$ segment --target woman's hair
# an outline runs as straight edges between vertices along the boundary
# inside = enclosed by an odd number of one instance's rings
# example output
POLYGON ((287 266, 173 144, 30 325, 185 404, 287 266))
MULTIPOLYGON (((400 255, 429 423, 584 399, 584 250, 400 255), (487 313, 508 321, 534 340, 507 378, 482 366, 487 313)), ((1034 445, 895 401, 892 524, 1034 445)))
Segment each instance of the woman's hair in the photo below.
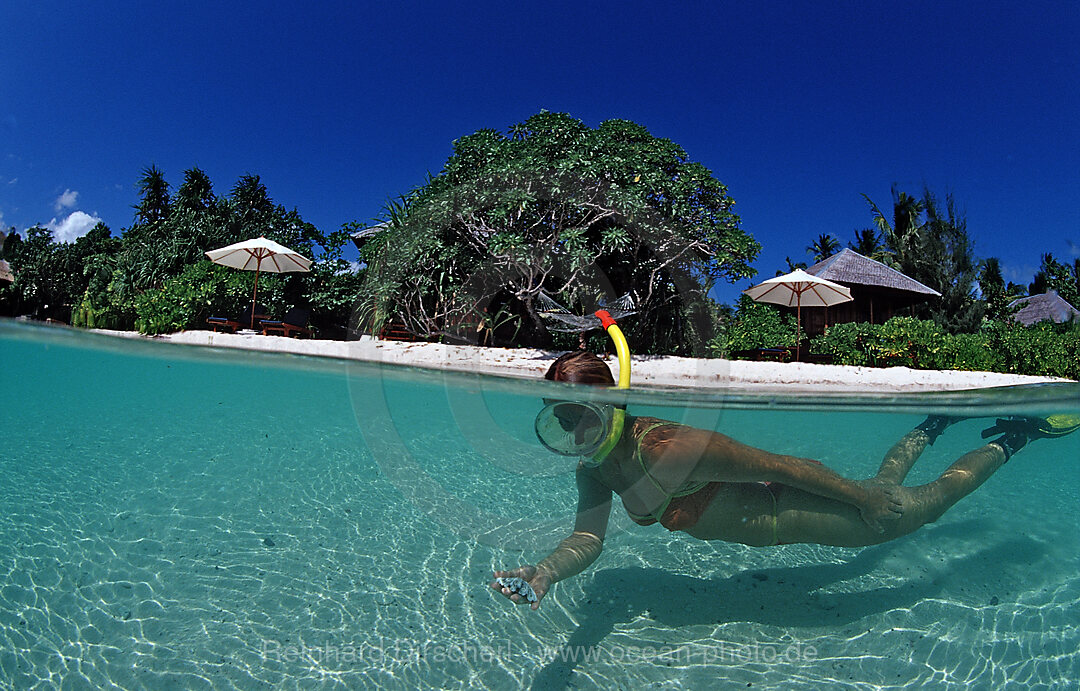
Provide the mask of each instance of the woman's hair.
POLYGON ((609 385, 614 385, 615 381, 609 368, 601 359, 591 352, 578 350, 566 353, 553 362, 545 375, 548 380, 588 384, 609 385))

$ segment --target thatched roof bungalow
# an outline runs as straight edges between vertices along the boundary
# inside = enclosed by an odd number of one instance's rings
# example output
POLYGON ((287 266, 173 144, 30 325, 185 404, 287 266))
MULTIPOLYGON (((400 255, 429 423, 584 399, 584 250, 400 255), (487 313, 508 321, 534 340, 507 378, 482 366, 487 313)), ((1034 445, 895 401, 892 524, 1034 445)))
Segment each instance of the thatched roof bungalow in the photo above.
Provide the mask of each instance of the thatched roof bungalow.
POLYGON ((823 333, 827 324, 854 322, 883 323, 906 308, 940 296, 938 292, 892 268, 848 249, 844 249, 809 268, 805 272, 845 286, 851 290, 853 301, 826 308, 804 309, 802 315, 804 330, 811 335, 823 333))
POLYGON ((1041 321, 1048 320, 1058 323, 1064 323, 1080 318, 1080 310, 1059 296, 1056 291, 1051 290, 1045 293, 1017 299, 1009 304, 1010 308, 1020 308, 1013 315, 1013 319, 1026 326, 1030 326, 1041 321))

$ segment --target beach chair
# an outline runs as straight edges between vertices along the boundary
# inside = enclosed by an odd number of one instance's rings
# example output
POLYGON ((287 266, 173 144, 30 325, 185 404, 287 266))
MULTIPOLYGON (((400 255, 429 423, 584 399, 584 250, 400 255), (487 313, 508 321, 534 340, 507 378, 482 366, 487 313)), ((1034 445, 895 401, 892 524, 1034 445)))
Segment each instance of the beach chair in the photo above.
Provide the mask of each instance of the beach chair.
POLYGON ((294 307, 285 314, 282 320, 278 321, 264 319, 260 321, 263 335, 280 335, 288 337, 313 336, 313 331, 306 326, 310 315, 310 310, 306 308, 294 307))
POLYGON ((238 321, 229 319, 224 317, 208 317, 205 322, 210 325, 211 330, 215 332, 233 333, 238 329, 243 328, 238 321))
POLYGON ((415 342, 419 339, 411 332, 407 328, 403 323, 397 322, 387 322, 377 336, 380 340, 384 340, 408 342, 415 342))
MULTIPOLYGON (((216 332, 234 333, 239 330, 244 329, 250 329, 252 321, 252 307, 250 304, 237 319, 231 319, 224 317, 216 317, 212 316, 207 318, 206 322, 210 325, 212 330, 216 332)), ((254 322, 259 323, 261 319, 267 316, 265 306, 260 304, 254 304, 254 322)))

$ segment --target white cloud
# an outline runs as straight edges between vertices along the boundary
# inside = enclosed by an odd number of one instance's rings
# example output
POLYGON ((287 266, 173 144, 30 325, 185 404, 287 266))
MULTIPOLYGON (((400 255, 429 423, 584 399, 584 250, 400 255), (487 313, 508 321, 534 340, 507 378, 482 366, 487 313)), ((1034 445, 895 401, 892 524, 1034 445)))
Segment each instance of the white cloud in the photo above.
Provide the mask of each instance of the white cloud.
POLYGON ((54 207, 55 212, 59 213, 66 208, 73 208, 77 202, 78 192, 66 188, 65 192, 58 197, 55 202, 54 207))
POLYGON ((81 211, 74 211, 60 222, 55 218, 45 226, 51 230, 57 242, 72 242, 84 235, 103 219, 93 216, 81 211))
POLYGON ((1007 282, 1011 282, 1026 286, 1032 281, 1035 274, 1039 268, 1031 265, 1026 265, 1018 266, 1003 264, 1002 269, 1003 278, 1007 282))

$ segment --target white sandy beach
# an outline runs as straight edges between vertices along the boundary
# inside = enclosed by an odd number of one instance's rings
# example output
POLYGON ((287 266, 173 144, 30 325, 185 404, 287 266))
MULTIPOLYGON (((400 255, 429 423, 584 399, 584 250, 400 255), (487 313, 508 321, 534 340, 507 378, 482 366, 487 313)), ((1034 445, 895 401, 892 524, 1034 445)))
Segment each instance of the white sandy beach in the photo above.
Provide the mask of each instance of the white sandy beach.
MULTIPOLYGON (((634 356, 632 360, 634 385, 639 386, 710 388, 719 386, 750 390, 865 392, 915 392, 972 389, 1068 380, 1043 377, 983 372, 917 370, 901 367, 887 369, 814 364, 737 361, 718 359, 698 359, 668 356, 634 356)), ((356 341, 307 340, 251 334, 228 334, 199 330, 154 337, 159 340, 188 345, 289 353, 530 378, 541 376, 557 353, 531 349, 484 348, 426 343, 408 343, 376 340, 366 336, 356 341)), ((112 336, 145 338, 133 332, 98 331, 112 336)), ((618 372, 617 360, 612 356, 608 362, 617 378, 618 372)))

